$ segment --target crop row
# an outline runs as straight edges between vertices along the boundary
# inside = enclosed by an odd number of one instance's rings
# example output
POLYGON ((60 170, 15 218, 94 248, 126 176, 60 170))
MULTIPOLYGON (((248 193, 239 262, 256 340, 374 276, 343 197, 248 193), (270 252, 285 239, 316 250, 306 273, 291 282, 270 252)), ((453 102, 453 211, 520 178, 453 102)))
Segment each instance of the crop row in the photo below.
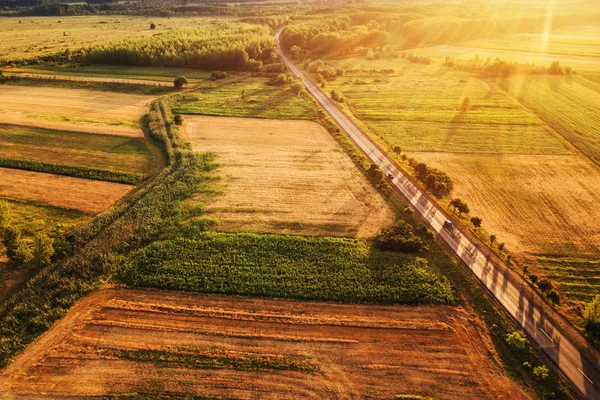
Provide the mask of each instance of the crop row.
POLYGON ((137 254, 120 278, 126 283, 133 286, 162 288, 195 292, 334 301, 416 304, 428 303, 439 304, 456 304, 455 294, 448 280, 433 270, 425 259, 406 254, 377 251, 364 242, 350 239, 205 232, 190 238, 182 238, 152 243, 137 254))
POLYGON ((26 160, 11 158, 0 157, 0 167, 47 173, 86 179, 103 181, 127 184, 136 185, 142 182, 145 178, 144 175, 131 173, 122 172, 79 166, 72 166, 26 160))

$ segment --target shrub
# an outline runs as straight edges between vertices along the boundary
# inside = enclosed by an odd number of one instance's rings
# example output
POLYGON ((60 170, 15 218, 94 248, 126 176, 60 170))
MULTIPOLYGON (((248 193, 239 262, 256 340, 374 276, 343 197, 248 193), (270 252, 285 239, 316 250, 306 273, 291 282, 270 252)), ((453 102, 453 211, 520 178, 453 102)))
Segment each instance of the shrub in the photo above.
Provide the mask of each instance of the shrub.
POLYGON ((175 114, 173 120, 173 121, 176 125, 181 126, 183 122, 183 118, 181 114, 175 114))
POLYGON ((291 84, 290 90, 297 95, 298 95, 301 93, 305 92, 305 90, 304 85, 299 81, 297 81, 291 84))
POLYGON ((9 226, 4 230, 3 239, 3 243, 6 249, 6 254, 9 259, 18 265, 21 265, 27 262, 31 259, 31 254, 24 241, 22 238, 20 229, 9 226))
POLYGON ((543 279, 539 281, 538 286, 542 292, 546 292, 552 290, 553 288, 553 286, 551 282, 547 279, 543 279))
POLYGON ((178 76, 180 77, 175 78, 173 83, 176 90, 177 89, 181 89, 188 84, 188 83, 187 79, 183 76, 178 76))
POLYGON ((414 253, 422 251, 427 251, 429 248, 420 237, 416 235, 412 227, 404 221, 399 221, 391 227, 383 230, 376 239, 375 244, 376 247, 382 250, 403 252, 410 253, 414 253))
POLYGON ((343 103, 344 101, 344 96, 336 90, 335 89, 331 91, 330 96, 333 100, 338 102, 343 103))
POLYGON ((152 30, 156 29, 156 25, 153 23, 150 24, 150 29, 152 30))
POLYGON ((536 284, 539 278, 537 275, 533 274, 529 274, 529 278, 534 285, 536 284))
POLYGON ((477 229, 481 227, 482 223, 482 219, 479 217, 472 217, 470 220, 475 229, 477 229))
POLYGON ((34 243, 35 243, 33 255, 34 262, 37 267, 43 267, 49 265, 51 261, 54 251, 53 244, 53 240, 46 235, 42 233, 36 233, 34 243))
POLYGON ((542 365, 538 366, 533 369, 533 375, 539 380, 543 380, 547 378, 549 374, 549 370, 546 366, 542 365))
POLYGON ((522 350, 526 348, 527 346, 527 338, 521 332, 515 331, 506 335, 506 342, 512 347, 518 350, 522 350))
POLYGON ((3 200, 0 200, 0 235, 2 235, 4 231, 9 225, 12 219, 12 214, 11 209, 9 203, 3 200))
POLYGON ((561 304, 560 303, 560 297, 557 291, 555 290, 549 290, 551 291, 547 294, 547 298, 552 302, 557 305, 561 304))
POLYGON ((469 207, 468 206, 465 202, 458 198, 456 198, 449 202, 450 206, 454 208, 455 212, 458 212, 460 216, 463 213, 469 213, 470 211, 469 207))
POLYGON ((596 295, 586 306, 583 313, 584 326, 588 334, 594 339, 600 339, 600 295, 596 295))
POLYGON ((211 74, 212 81, 213 80, 225 79, 227 76, 227 72, 225 71, 213 71, 211 74))

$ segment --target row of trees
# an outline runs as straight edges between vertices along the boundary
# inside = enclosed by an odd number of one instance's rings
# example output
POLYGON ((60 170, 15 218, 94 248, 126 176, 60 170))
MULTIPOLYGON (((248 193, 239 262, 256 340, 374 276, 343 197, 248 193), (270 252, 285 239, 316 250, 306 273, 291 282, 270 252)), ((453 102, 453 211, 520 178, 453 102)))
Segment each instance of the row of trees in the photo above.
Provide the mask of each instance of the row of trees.
POLYGON ((275 45, 274 40, 268 27, 241 23, 224 24, 205 26, 200 28, 172 31, 141 39, 122 41, 90 48, 82 54, 83 61, 89 63, 134 66, 193 67, 202 69, 255 71, 262 68, 264 62, 274 62, 276 58, 275 45))
POLYGON ((471 72, 490 77, 507 76, 518 74, 531 74, 568 75, 573 73, 572 67, 568 66, 563 68, 558 60, 553 62, 548 67, 527 63, 522 63, 514 61, 508 61, 497 58, 493 61, 489 58, 484 60, 477 55, 468 60, 462 60, 456 59, 446 56, 445 65, 451 67, 461 70, 471 72))
POLYGON ((443 171, 428 166, 424 163, 418 163, 413 159, 409 159, 409 165, 411 165, 415 173, 417 179, 423 183, 427 189, 429 191, 437 197, 442 198, 450 194, 454 186, 454 184, 450 177, 443 171))

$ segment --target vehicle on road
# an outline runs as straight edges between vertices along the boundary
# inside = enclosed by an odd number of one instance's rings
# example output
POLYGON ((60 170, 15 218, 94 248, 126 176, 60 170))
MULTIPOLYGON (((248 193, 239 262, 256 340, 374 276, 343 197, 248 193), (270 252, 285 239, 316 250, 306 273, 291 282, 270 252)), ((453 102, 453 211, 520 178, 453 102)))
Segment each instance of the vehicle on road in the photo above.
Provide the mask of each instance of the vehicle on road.
POLYGON ((390 172, 388 172, 386 176, 387 176, 388 179, 392 180, 394 179, 394 175, 390 172))
POLYGON ((443 226, 443 228, 447 231, 452 234, 454 233, 454 226, 451 220, 445 220, 443 226))

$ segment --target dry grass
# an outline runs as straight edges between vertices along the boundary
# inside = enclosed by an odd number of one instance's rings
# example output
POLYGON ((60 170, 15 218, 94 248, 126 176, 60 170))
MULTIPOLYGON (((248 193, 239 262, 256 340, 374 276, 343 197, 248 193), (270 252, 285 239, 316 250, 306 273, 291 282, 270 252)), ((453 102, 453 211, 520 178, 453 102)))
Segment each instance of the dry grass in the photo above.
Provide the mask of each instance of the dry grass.
POLYGON ((214 152, 221 167, 219 171, 224 189, 222 195, 216 197, 209 207, 208 212, 220 221, 219 229, 226 231, 243 231, 365 237, 373 236, 393 220, 393 214, 383 199, 369 184, 329 134, 317 123, 306 121, 273 120, 215 117, 186 116, 183 130, 196 151, 214 152))
POLYGON ((84 90, 12 86, 2 86, 0 94, 0 123, 34 126, 42 128, 90 133, 99 133, 135 137, 143 137, 140 127, 139 121, 153 97, 149 96, 84 90))
POLYGON ((443 307, 388 307, 327 304, 190 295, 171 292, 108 289, 98 292, 83 300, 64 318, 6 369, 0 377, 0 392, 17 397, 25 395, 41 398, 117 395, 135 392, 149 396, 176 395, 237 398, 307 398, 330 399, 359 398, 388 399, 397 394, 419 394, 441 399, 525 399, 529 397, 504 374, 477 317, 461 308, 443 307), (258 368, 257 360, 266 362, 258 368))
POLYGON ((77 210, 88 213, 98 213, 108 208, 133 188, 132 186, 114 183, 95 181, 49 174, 0 168, 0 198, 30 201, 67 209, 77 210))
POLYGON ((490 233, 498 235, 499 241, 505 242, 510 251, 574 256, 597 255, 600 250, 600 230, 597 225, 600 220, 600 209, 597 202, 600 197, 600 170, 576 156, 467 155, 430 153, 413 153, 414 157, 430 165, 448 172, 455 182, 453 196, 464 199, 471 207, 471 215, 482 216, 485 229, 490 233))

